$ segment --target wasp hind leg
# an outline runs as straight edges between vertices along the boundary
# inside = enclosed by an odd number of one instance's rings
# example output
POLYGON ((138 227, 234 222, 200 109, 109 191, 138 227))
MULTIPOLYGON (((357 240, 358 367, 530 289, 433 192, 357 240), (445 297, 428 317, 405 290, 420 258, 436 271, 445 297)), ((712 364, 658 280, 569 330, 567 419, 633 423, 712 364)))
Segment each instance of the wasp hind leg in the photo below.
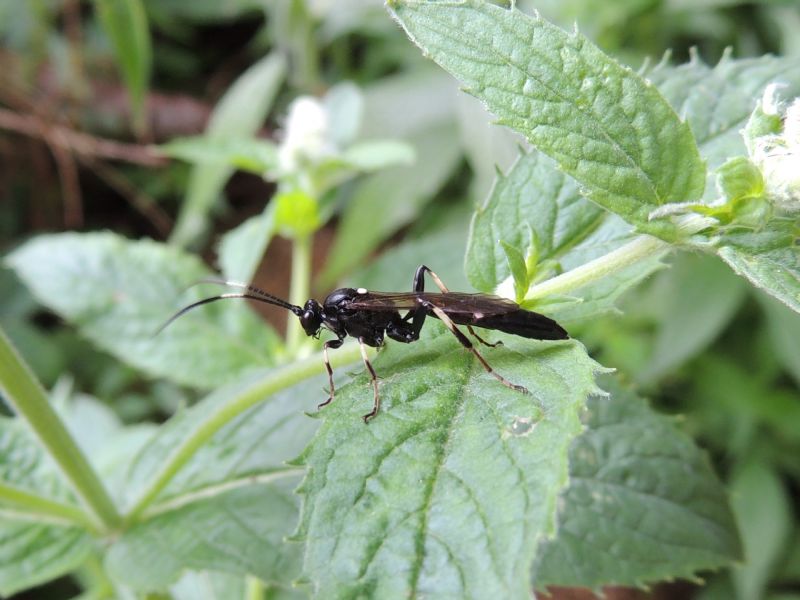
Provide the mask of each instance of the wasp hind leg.
POLYGON ((470 340, 460 331, 444 311, 430 303, 423 305, 435 314, 455 336, 465 349, 469 350, 479 361, 486 371, 504 385, 509 388, 522 393, 529 393, 529 391, 523 386, 512 383, 496 372, 474 346, 470 340))

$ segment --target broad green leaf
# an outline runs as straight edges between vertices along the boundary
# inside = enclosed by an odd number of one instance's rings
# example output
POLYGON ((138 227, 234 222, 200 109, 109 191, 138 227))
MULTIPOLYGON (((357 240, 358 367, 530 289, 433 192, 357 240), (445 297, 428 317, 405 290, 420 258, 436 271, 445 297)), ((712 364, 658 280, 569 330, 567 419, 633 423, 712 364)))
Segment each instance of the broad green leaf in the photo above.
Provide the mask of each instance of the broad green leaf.
POLYGON ((43 304, 78 327, 80 332, 101 348, 151 375, 165 377, 182 384, 202 388, 237 379, 244 371, 270 365, 269 349, 276 335, 253 314, 232 303, 220 302, 180 318, 157 336, 158 328, 180 307, 199 297, 197 290, 192 294, 185 292, 187 286, 209 276, 210 272, 197 258, 172 247, 146 240, 134 242, 110 233, 82 234, 67 233, 41 236, 26 243, 8 257, 8 262, 43 304))
POLYGON ((609 376, 601 378, 599 384, 611 394, 610 398, 590 397, 584 421, 588 429, 574 441, 570 450, 570 483, 561 500, 557 536, 541 548, 533 576, 537 588, 554 585, 596 588, 606 585, 639 586, 668 579, 692 579, 700 571, 719 568, 740 560, 742 553, 736 527, 724 487, 715 475, 704 452, 668 418, 654 413, 641 398, 609 376))
POLYGON ((159 590, 175 582, 185 569, 212 570, 242 575, 252 574, 267 582, 276 582, 288 586, 299 575, 301 563, 301 546, 284 542, 296 522, 297 508, 292 489, 297 483, 297 477, 284 477, 272 481, 253 478, 242 485, 210 496, 200 495, 193 501, 173 508, 132 526, 117 538, 108 552, 105 565, 111 576, 137 590, 159 590))
POLYGON ((218 263, 221 271, 226 279, 239 282, 251 282, 275 232, 274 221, 275 203, 269 203, 262 213, 246 220, 234 229, 227 232, 221 237, 218 247, 218 263))
MULTIPOLYGON (((537 153, 522 154, 507 175, 500 175, 485 205, 476 211, 471 228, 466 260, 466 272, 472 284, 481 291, 510 294, 511 286, 506 287, 510 272, 501 241, 537 256, 537 269, 532 278, 535 282, 582 265, 620 247, 634 238, 631 226, 618 217, 609 214, 582 198, 575 182, 556 169, 550 160, 537 153)), ((612 310, 618 297, 625 291, 661 267, 664 251, 572 292, 573 299, 550 299, 543 310, 566 324, 587 319, 612 310)))
POLYGON ((204 166, 223 165, 262 175, 277 167, 277 147, 271 141, 252 138, 240 138, 216 139, 211 136, 197 136, 188 138, 178 138, 158 147, 160 152, 168 156, 204 166))
POLYGON ((15 521, 0 517, 0 592, 4 597, 8 597, 20 591, 43 584, 73 571, 83 564, 88 558, 93 549, 92 539, 84 529, 28 522, 15 521))
POLYGON ((526 395, 503 386, 484 370, 439 323, 424 328, 424 339, 413 347, 390 345, 374 363, 381 380, 382 411, 366 425, 360 418, 373 404, 369 379, 363 374, 338 392, 336 400, 323 411, 324 424, 302 458, 309 470, 300 490, 305 499, 298 536, 306 542, 305 571, 319 598, 371 597, 390 598, 427 597, 530 598, 528 570, 541 538, 552 534, 558 494, 567 481, 567 451, 571 441, 581 430, 579 415, 589 394, 598 393, 593 377, 598 368, 577 342, 545 343, 504 336, 505 346, 483 352, 497 372, 532 392, 526 395))
POLYGON ((186 571, 175 584, 170 587, 170 596, 175 600, 221 600, 225 598, 245 598, 245 577, 212 571, 186 571))
POLYGON ((731 571, 738 600, 757 600, 763 597, 772 572, 776 568, 788 541, 792 518, 790 500, 779 476, 770 466, 751 460, 740 468, 731 482, 733 505, 742 535, 747 561, 731 571))
POLYGON ((767 320, 767 326, 775 355, 787 371, 800 386, 800 315, 788 309, 776 301, 766 296, 759 295, 759 300, 766 314, 767 320))
MULTIPOLYGON (((24 589, 42 584, 74 570, 86 560, 93 547, 91 537, 84 529, 65 525, 42 522, 42 516, 36 513, 33 507, 20 506, 9 502, 4 494, 0 492, 0 594, 7 596, 24 589)), ((29 431, 19 420, 0 417, 0 484, 38 495, 47 500, 69 502, 69 496, 65 487, 55 475, 54 468, 47 460, 39 444, 34 440, 29 431)))
POLYGON ((664 274, 657 282, 653 294, 658 305, 659 318, 651 356, 646 369, 636 375, 637 381, 654 381, 705 349, 727 326, 744 299, 747 287, 741 279, 736 277, 722 262, 711 256, 681 257, 671 271, 664 274))
POLYGON ((717 248, 717 253, 736 273, 744 277, 754 285, 780 301, 796 312, 800 312, 800 246, 797 241, 800 234, 796 223, 787 219, 779 222, 774 220, 761 231, 728 234, 721 239, 717 248))
MULTIPOLYGON (((313 378, 269 398, 239 415, 223 426, 196 452, 158 496, 158 502, 180 502, 188 496, 202 492, 208 494, 213 493, 205 490, 221 489, 232 482, 245 480, 249 477, 268 475, 289 470, 285 463, 299 454, 311 438, 318 423, 304 415, 303 410, 311 411, 326 398, 322 378, 313 378)), ((157 474, 165 461, 186 438, 216 416, 237 392, 245 389, 253 382, 263 377, 264 373, 256 373, 240 381, 219 389, 192 407, 178 413, 163 425, 135 458, 126 472, 127 491, 126 498, 130 502, 136 499, 157 474)))
MULTIPOLYGON (((271 53, 252 66, 236 80, 216 106, 208 124, 205 134, 211 140, 241 139, 255 134, 268 113, 284 79, 286 68, 284 57, 271 53)), ((203 165, 193 168, 190 178, 186 197, 170 239, 175 244, 184 246, 193 243, 203 234, 207 224, 208 216, 225 184, 234 171, 230 165, 203 165)))
POLYGON ((152 64, 152 51, 147 16, 141 0, 93 0, 103 28, 113 44, 117 60, 130 97, 135 129, 140 133, 144 132, 146 125, 145 99, 148 88, 152 64))
POLYGON ((422 51, 454 75, 499 118, 499 122, 523 133, 535 146, 556 160, 558 166, 584 186, 585 196, 645 231, 668 235, 674 233, 671 224, 650 222, 648 215, 655 208, 665 203, 695 200, 701 196, 705 183, 705 168, 688 125, 681 120, 655 88, 639 76, 615 62, 578 33, 569 34, 538 17, 530 17, 513 8, 507 10, 479 0, 452 2, 421 2, 417 0, 393 0, 389 2, 393 15, 422 51))

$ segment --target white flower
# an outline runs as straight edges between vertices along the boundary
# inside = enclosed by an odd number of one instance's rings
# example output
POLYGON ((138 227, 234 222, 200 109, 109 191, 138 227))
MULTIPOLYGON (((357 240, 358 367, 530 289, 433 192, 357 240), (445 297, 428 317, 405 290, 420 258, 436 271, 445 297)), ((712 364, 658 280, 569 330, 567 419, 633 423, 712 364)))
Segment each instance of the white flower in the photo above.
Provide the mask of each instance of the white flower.
POLYGON ((285 136, 279 148, 278 154, 281 170, 289 173, 298 171, 304 163, 315 162, 334 153, 336 149, 330 140, 330 131, 329 116, 323 104, 315 98, 308 96, 301 96, 294 100, 290 106, 285 131, 285 136))

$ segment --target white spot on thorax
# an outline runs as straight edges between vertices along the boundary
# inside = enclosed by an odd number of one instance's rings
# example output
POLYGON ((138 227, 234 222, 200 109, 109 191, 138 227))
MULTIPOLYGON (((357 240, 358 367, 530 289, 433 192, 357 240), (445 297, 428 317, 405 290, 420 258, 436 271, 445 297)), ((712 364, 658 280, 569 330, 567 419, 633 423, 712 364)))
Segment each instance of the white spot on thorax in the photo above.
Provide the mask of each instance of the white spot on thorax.
POLYGON ((367 289, 365 288, 359 288, 356 290, 358 294, 362 295, 367 293, 367 289))

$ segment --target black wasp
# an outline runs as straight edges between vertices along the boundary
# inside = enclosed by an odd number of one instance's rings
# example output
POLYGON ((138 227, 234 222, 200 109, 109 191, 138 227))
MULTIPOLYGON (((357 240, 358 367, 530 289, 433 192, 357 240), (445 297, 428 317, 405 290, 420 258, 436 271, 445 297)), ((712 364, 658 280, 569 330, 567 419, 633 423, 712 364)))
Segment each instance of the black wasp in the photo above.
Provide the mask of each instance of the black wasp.
POLYGON ((307 336, 318 337, 323 326, 338 337, 323 344, 324 361, 329 378, 330 397, 317 408, 328 405, 334 398, 333 372, 328 357, 328 350, 339 348, 348 335, 359 339, 363 361, 371 376, 374 395, 373 409, 363 417, 365 423, 377 414, 380 406, 377 376, 367 356, 366 346, 377 347, 384 345, 384 336, 403 343, 411 343, 418 340, 421 329, 428 316, 440 319, 464 347, 474 354, 486 371, 507 387, 528 394, 527 388, 513 384, 494 371, 468 338, 455 325, 465 325, 471 334, 482 344, 493 347, 501 343, 489 344, 473 330, 472 326, 505 332, 527 338, 543 340, 568 339, 568 333, 553 320, 540 314, 525 310, 511 300, 491 295, 450 292, 435 273, 423 264, 416 271, 413 281, 413 291, 406 293, 371 292, 363 288, 340 288, 329 294, 323 303, 310 298, 303 307, 290 304, 251 285, 215 280, 206 281, 246 289, 245 293, 232 293, 213 296, 188 305, 170 318, 161 329, 188 311, 204 304, 224 299, 243 298, 279 306, 288 310, 298 317, 307 336), (424 276, 427 272, 441 291, 434 293, 424 291, 424 276), (407 311, 403 317, 399 311, 407 311))

